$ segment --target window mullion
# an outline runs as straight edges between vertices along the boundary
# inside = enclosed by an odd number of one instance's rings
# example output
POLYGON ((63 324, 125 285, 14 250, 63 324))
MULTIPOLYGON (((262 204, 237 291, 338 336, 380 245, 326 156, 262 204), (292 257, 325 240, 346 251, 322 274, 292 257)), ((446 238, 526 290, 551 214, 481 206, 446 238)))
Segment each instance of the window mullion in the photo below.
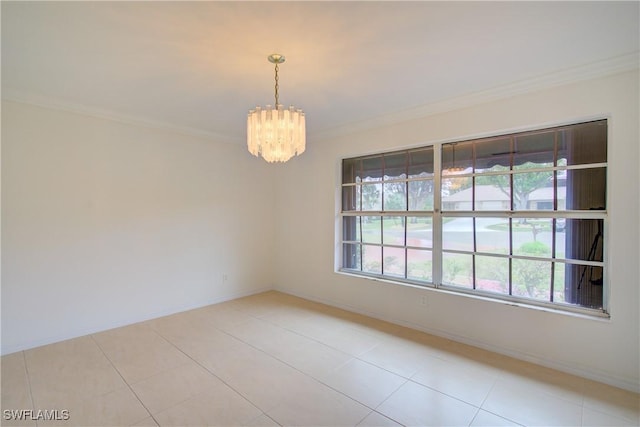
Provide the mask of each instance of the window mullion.
MULTIPOLYGON (((380 261, 381 265, 380 270, 382 275, 384 275, 385 271, 384 252, 384 217, 380 217, 380 240, 381 244, 380 251, 380 261)), ((384 204, 384 184, 383 186, 383 206, 384 204)))
MULTIPOLYGON (((514 210, 514 198, 513 179, 514 157, 515 144, 513 136, 510 139, 510 146, 511 150, 510 157, 509 173, 510 197, 510 209, 512 213, 514 210)), ((513 260, 510 256, 509 264, 508 291, 509 295, 513 295, 513 260)), ((512 256, 514 252, 513 247, 513 218, 509 217, 509 254, 512 256)))
POLYGON ((363 242, 362 221, 362 216, 359 216, 355 218, 358 222, 359 236, 358 235, 359 245, 359 254, 360 252, 359 261, 359 270, 363 272, 363 246, 362 242, 363 242))
POLYGON ((442 262, 443 258, 442 249, 442 191, 441 187, 442 183, 442 178, 441 173, 442 163, 441 159, 442 147, 441 143, 434 145, 434 173, 433 177, 434 181, 434 207, 432 225, 432 241, 433 245, 432 254, 432 269, 434 286, 439 287, 442 283, 442 262))
MULTIPOLYGON (((477 232, 476 225, 477 219, 475 215, 472 220, 473 244, 472 267, 472 288, 475 290, 477 286, 476 268, 477 252, 477 232)), ((474 212, 477 210, 476 201, 476 177, 472 175, 471 179, 472 197, 472 203, 471 205, 474 212)), ((476 145, 475 142, 472 146, 472 171, 475 173, 477 169, 476 166, 476 145)))
MULTIPOLYGON (((405 206, 407 213, 411 210, 409 204, 409 185, 408 181, 409 175, 409 161, 410 157, 408 152, 405 158, 404 172, 405 174, 404 190, 405 192, 405 206)), ((408 263, 407 236, 408 222, 408 218, 406 215, 403 217, 404 223, 404 278, 407 279, 408 277, 408 263)))

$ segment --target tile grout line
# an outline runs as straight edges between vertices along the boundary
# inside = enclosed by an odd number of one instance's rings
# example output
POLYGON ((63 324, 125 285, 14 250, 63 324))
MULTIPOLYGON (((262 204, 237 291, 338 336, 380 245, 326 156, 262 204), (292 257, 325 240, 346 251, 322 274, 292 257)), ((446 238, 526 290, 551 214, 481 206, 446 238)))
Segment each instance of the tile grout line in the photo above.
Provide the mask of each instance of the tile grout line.
POLYGON ((479 408, 478 407, 474 415, 470 421, 468 425, 468 427, 470 427, 474 424, 473 423, 477 417, 481 409, 479 408))
POLYGON ((384 399, 381 403, 377 405, 373 412, 375 412, 395 422, 398 424, 403 425, 401 422, 383 413, 378 411, 377 409, 381 406, 388 400, 401 388, 407 384, 410 380, 411 379, 406 378, 406 381, 404 382, 400 385, 384 399))
MULTIPOLYGON (((383 367, 381 367, 371 362, 356 357, 357 360, 363 362, 397 376, 407 380, 401 385, 405 385, 407 382, 411 382, 417 385, 427 388, 431 390, 439 393, 443 395, 459 401, 468 405, 478 408, 481 406, 477 406, 458 397, 454 396, 432 387, 418 382, 413 380, 413 377, 419 372, 419 370, 413 373, 408 377, 398 373, 389 370, 383 367)), ((395 393, 396 389, 392 394, 395 393)))
MULTIPOLYGON (((363 355, 378 347, 381 343, 379 342, 365 351, 357 355, 352 355, 314 338, 282 326, 265 319, 259 318, 248 313, 246 314, 257 320, 264 321, 285 331, 291 332, 302 337, 307 338, 313 341, 340 352, 351 357, 351 358, 337 368, 338 369, 353 360, 357 360, 397 376, 401 378, 410 379, 410 377, 406 377, 403 375, 389 370, 366 360, 359 358, 363 355)), ((214 325, 215 328, 237 340, 246 344, 290 366, 285 362, 268 353, 265 351, 246 342, 226 331, 218 328, 214 325)), ((354 328, 352 329, 355 331, 361 332, 354 328)), ((292 366, 293 369, 299 370, 298 369, 292 366)), ((344 327, 350 329, 347 325, 344 327)), ((301 371, 300 372, 306 375, 308 375, 301 371)), ((372 334, 371 338, 375 338, 372 334)))
POLYGON ((491 388, 483 400, 478 409, 476 416, 474 416, 474 421, 477 416, 480 410, 481 410, 506 420, 519 426, 523 426, 523 425, 510 419, 511 418, 506 418, 505 416, 496 413, 483 408, 484 403, 485 404, 489 397, 491 393, 494 389, 498 383, 501 377, 497 377, 494 381, 491 388))
MULTIPOLYGON (((329 316, 333 319, 337 319, 343 322, 348 322, 341 326, 347 332, 356 332, 367 336, 378 341, 376 344, 357 355, 353 355, 353 357, 357 357, 372 350, 381 344, 381 339, 375 334, 371 333, 371 334, 366 331, 351 324, 353 322, 331 315, 329 316)), ((265 321, 270 324, 280 328, 317 342, 331 348, 344 353, 342 350, 320 340, 296 330, 288 328, 270 320, 247 313, 248 315, 257 319, 265 321)), ((387 334, 386 332, 375 329, 379 332, 387 334)), ((316 309, 311 313, 319 313, 316 309)), ((312 316, 310 315, 304 319, 310 318, 312 316)), ((404 325, 399 327, 406 328, 404 325)), ((270 313, 266 314, 261 316, 266 316, 270 313)), ((359 326, 365 326, 364 324, 359 326)))
MULTIPOLYGON (((418 371, 415 372, 408 377, 375 364, 375 363, 359 358, 382 344, 373 334, 369 335, 354 327, 348 325, 344 325, 344 328, 352 331, 360 332, 378 340, 379 341, 375 345, 363 352, 357 355, 352 355, 341 350, 331 345, 320 340, 284 326, 264 318, 251 315, 252 314, 246 313, 249 315, 281 329, 309 339, 330 348, 353 357, 338 367, 333 370, 338 369, 353 360, 357 360, 384 371, 417 384, 431 389, 442 394, 455 399, 472 406, 476 406, 457 397, 443 392, 442 391, 417 382, 412 379, 418 371)), ((445 361, 447 359, 442 359, 436 355, 432 356, 445 361)), ((324 383, 320 379, 315 379, 332 388, 334 388, 324 383)), ((480 410, 480 405, 476 407, 480 410)), ((487 398, 488 394, 483 401, 487 398)), ((392 394, 395 393, 396 389, 392 394)))
MULTIPOLYGON (((239 391, 235 388, 199 362, 190 355, 183 350, 177 345, 163 335, 158 331, 152 328, 153 332, 155 333, 181 353, 183 354, 190 360, 210 374, 216 378, 248 402, 262 413, 275 422, 265 411, 239 391)), ((190 399, 195 396, 191 396, 180 404, 190 399)), ((261 416, 259 415, 252 420, 256 419, 261 416)), ((178 405, 179 403, 172 406, 173 407, 178 405)), ((277 421, 276 424, 281 425, 277 421)))
MULTIPOLYGON (((377 412, 376 409, 387 400, 399 389, 409 381, 410 379, 369 362, 361 359, 357 356, 350 355, 347 353, 341 352, 351 357, 349 360, 331 371, 334 371, 354 360, 358 360, 367 364, 404 379, 405 381, 395 389, 379 404, 374 408, 337 389, 321 380, 301 371, 297 368, 267 352, 252 345, 228 333, 229 335, 275 359, 278 360, 297 371, 315 381, 342 395, 371 410, 361 421, 372 412, 377 412)), ((259 319, 287 331, 290 330, 264 319, 259 319)), ((333 349, 333 347, 309 337, 306 337, 314 341, 333 349)), ((379 345, 381 343, 377 343, 376 345, 362 354, 366 353, 379 345)), ((400 424, 399 422, 381 413, 380 414, 400 424)), ((290 331, 296 334, 304 337, 306 336, 294 331, 290 331)))
POLYGON ((283 426, 275 420, 269 415, 266 412, 262 411, 262 413, 256 417, 250 420, 249 419, 249 423, 254 421, 264 415, 266 417, 272 421, 277 425, 281 427, 283 426))
POLYGON ((491 387, 482 401, 479 406, 479 409, 482 409, 484 404, 485 404, 489 397, 491 393, 494 389, 498 383, 499 379, 499 377, 495 378, 491 386, 491 387))
POLYGON ((376 411, 372 410, 369 412, 355 424, 355 427, 361 426, 359 425, 369 416, 374 412, 376 411))
POLYGON ((582 379, 581 383, 580 392, 581 390, 580 396, 581 394, 581 421, 580 426, 584 426, 585 411, 586 407, 585 405, 586 383, 584 379, 582 379))
MULTIPOLYGON (((260 352, 280 362, 296 371, 302 375, 317 383, 321 384, 330 389, 361 405, 366 408, 373 410, 376 410, 363 402, 361 402, 341 391, 322 381, 322 380, 302 371, 296 367, 285 361, 250 343, 245 341, 226 331, 220 329, 214 326, 216 329, 238 341, 243 343, 260 352)), ((350 357, 347 361, 339 366, 343 366, 353 360, 358 358, 343 352, 342 353, 350 357)), ((273 325, 271 322, 252 316, 253 317, 258 320, 266 322, 273 325)), ((279 328, 287 331, 287 329, 281 327, 279 328)), ((325 344, 329 349, 333 347, 328 346, 325 344)), ((302 336, 304 335, 296 334, 302 336)))
MULTIPOLYGON (((108 356, 100 345, 98 341, 94 338, 93 334, 90 334, 91 339, 100 350, 104 356, 109 362, 109 363, 118 374, 123 381, 139 402, 156 424, 156 425, 160 426, 160 424, 155 417, 140 398, 133 388, 131 384, 126 380, 120 371, 113 362, 108 356)), ((143 421, 141 420, 135 421, 137 422, 143 421)), ((105 395, 109 393, 108 391, 105 395)))
POLYGON ((378 413, 377 414, 390 420, 394 422, 403 427, 407 426, 404 424, 403 424, 397 420, 396 420, 385 414, 376 410, 372 411, 376 413, 378 413))
MULTIPOLYGON (((379 341, 376 345, 361 353, 352 357, 358 360, 364 362, 384 370, 390 373, 409 380, 415 383, 451 397, 469 405, 477 406, 436 389, 417 382, 411 378, 416 374, 415 372, 409 377, 400 374, 389 370, 366 360, 359 358, 377 347, 383 343, 379 341)), ((337 307, 318 301, 313 301, 319 304, 332 308, 336 308, 340 310, 355 314, 394 325, 404 329, 409 329, 417 331, 427 335, 438 337, 435 335, 418 329, 414 329, 410 326, 398 324, 385 320, 377 318, 355 311, 350 311, 343 308, 337 307)), ((581 400, 579 404, 575 403, 571 399, 543 390, 541 392, 552 397, 557 397, 571 403, 577 404, 582 407, 584 413, 584 408, 593 409, 588 407, 585 402, 585 393, 584 389, 587 379, 581 378, 582 382, 581 393, 581 400)), ((287 330, 320 343, 328 347, 341 351, 343 351, 317 339, 280 325, 270 320, 247 313, 245 313, 253 317, 265 321, 284 330, 287 330)), ((332 316, 330 317, 345 321, 350 323, 344 325, 344 328, 353 331, 361 333, 377 339, 377 335, 368 333, 360 328, 352 324, 347 319, 343 319, 339 317, 332 316)), ((281 293, 285 295, 293 296, 306 301, 305 298, 275 289, 275 292, 281 293)), ((619 417, 631 421, 636 421, 626 417, 596 410, 598 412, 619 417)), ((496 382, 506 373, 502 370, 499 376, 498 375, 492 386, 492 390, 496 382)), ((448 360, 437 354, 431 356, 446 361, 448 360)), ((485 402, 489 395, 488 393, 481 405, 485 402)), ((314 309, 313 312, 317 313, 319 311, 314 309)), ((288 304, 283 306, 286 307, 291 306, 288 304)), ((514 357, 506 356, 512 359, 514 357)), ((266 316, 269 314, 261 315, 262 316, 266 316)), ((481 406, 478 407, 482 410, 481 406)), ((397 335, 391 334, 393 336, 397 335)), ((514 359, 519 361, 519 359, 514 359)))
MULTIPOLYGON (((408 377, 398 373, 389 370, 372 362, 359 358, 363 355, 377 348, 383 342, 378 342, 370 348, 357 355, 346 353, 340 349, 326 343, 320 340, 284 326, 264 318, 242 310, 231 308, 234 310, 242 313, 256 320, 262 321, 277 328, 287 331, 320 344, 326 347, 341 352, 351 358, 333 370, 338 369, 355 359, 374 367, 378 368, 396 376, 410 380, 417 372, 415 372, 408 377)), ((282 362, 315 380, 321 382, 321 381, 301 371, 288 363, 245 341, 228 332, 213 325, 214 328, 228 335, 233 338, 250 346, 277 360, 282 362)), ((344 325, 344 329, 349 329, 353 331, 362 333, 378 340, 373 334, 369 335, 357 328, 348 325, 344 325)), ((266 316, 268 313, 260 316, 266 316)), ((284 308, 289 307, 284 305, 284 308)), ((283 308, 281 306, 277 308, 283 308)))
MULTIPOLYGON (((355 359, 385 371, 389 373, 405 379, 406 381, 395 389, 388 397, 375 408, 378 407, 387 400, 400 388, 408 382, 411 382, 420 386, 424 387, 465 404, 480 409, 480 407, 465 401, 455 396, 450 395, 441 391, 425 385, 416 382, 411 379, 418 371, 415 372, 408 377, 388 370, 368 361, 361 359, 357 356, 352 356, 346 353, 341 352, 351 357, 348 361, 340 366, 343 366, 350 361, 355 359)), ((297 371, 313 380, 362 405, 375 411, 375 409, 335 388, 319 379, 312 376, 304 372, 271 354, 235 336, 228 332, 214 326, 216 329, 239 341, 244 343, 261 352, 289 366, 297 371)), ((245 313, 255 319, 269 324, 285 331, 289 331, 289 329, 281 326, 262 318, 245 313)), ((294 334, 304 337, 333 349, 333 347, 299 333, 295 331, 290 331, 294 334)), ((361 354, 364 354, 379 346, 382 343, 378 343, 372 348, 361 354)), ((380 414, 388 418, 388 415, 380 414)))
MULTIPOLYGON (((356 403, 368 409, 375 410, 364 403, 357 400, 341 391, 302 371, 296 367, 256 346, 239 338, 225 330, 220 329, 214 325, 212 325, 213 328, 238 341, 289 367, 297 372, 313 381, 326 387, 356 403)), ((156 331, 160 336, 200 366, 215 376, 237 393, 258 408, 261 409, 245 396, 226 382, 190 356, 181 349, 178 346, 156 331)), ((262 321, 270 324, 272 323, 247 313, 246 314, 256 320, 262 321)), ((351 358, 346 363, 357 358, 346 353, 343 353, 351 358)), ((263 413, 272 419, 267 413, 263 409, 263 413)), ((241 312, 241 310, 235 310, 241 312)))
MULTIPOLYGON (((26 376, 29 389, 29 397, 31 402, 31 406, 33 410, 36 410, 35 403, 35 401, 33 397, 33 394, 31 382, 31 377, 29 373, 29 370, 27 364, 26 353, 23 349, 23 351, 21 351, 24 365, 24 372, 26 376)), ((40 425, 39 424, 38 420, 36 420, 36 426, 40 425)))
MULTIPOLYGON (((323 345, 327 347, 343 353, 349 355, 353 357, 357 357, 360 355, 352 355, 343 351, 338 348, 313 337, 298 331, 284 326, 267 319, 256 317, 256 318, 281 329, 285 330, 323 345)), ((359 354, 363 354, 369 351, 380 343, 376 343, 373 347, 359 354)), ((344 328, 348 330, 348 326, 345 325, 344 328)))
POLYGON ((496 377, 493 382, 491 386, 491 387, 482 401, 477 408, 477 410, 474 416, 471 421, 470 420, 469 426, 471 426, 477 417, 481 410, 483 410, 482 407, 488 398, 491 392, 494 388, 498 380, 496 377))
POLYGON ((481 410, 485 412, 505 420, 511 423, 513 423, 513 425, 525 427, 525 425, 518 422, 516 422, 509 418, 507 418, 504 416, 491 411, 489 411, 485 409, 479 408, 481 410))

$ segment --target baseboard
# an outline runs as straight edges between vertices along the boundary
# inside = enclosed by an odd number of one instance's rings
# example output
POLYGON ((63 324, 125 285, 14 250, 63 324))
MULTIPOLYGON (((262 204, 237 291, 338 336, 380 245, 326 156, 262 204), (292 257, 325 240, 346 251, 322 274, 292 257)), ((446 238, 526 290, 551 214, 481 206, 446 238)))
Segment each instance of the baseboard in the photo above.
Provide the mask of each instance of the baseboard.
POLYGON ((438 329, 425 327, 422 325, 391 318, 380 314, 352 306, 290 290, 276 287, 276 291, 335 307, 384 321, 424 332, 436 336, 496 353, 556 370, 630 391, 640 393, 640 384, 607 373, 578 368, 570 365, 512 349, 496 346, 438 329))
POLYGON ((188 304, 174 306, 161 310, 144 314, 142 316, 115 323, 103 324, 89 328, 81 328, 71 331, 67 334, 52 336, 41 339, 30 341, 13 346, 2 346, 2 356, 46 345, 97 333, 116 328, 126 326, 169 315, 199 308, 210 305, 265 292, 274 289, 271 287, 261 287, 261 288, 219 296, 205 301, 195 301, 188 304))

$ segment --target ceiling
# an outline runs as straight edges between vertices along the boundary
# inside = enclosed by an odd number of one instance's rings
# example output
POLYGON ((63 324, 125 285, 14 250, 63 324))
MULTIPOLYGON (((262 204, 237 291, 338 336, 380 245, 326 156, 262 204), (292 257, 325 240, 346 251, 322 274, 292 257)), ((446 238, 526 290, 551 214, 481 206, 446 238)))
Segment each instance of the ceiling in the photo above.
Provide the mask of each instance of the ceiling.
POLYGON ((231 141, 243 141, 246 134, 246 114, 252 107, 274 103, 274 71, 266 56, 272 53, 283 53, 288 60, 280 67, 280 102, 293 105, 306 111, 309 137, 315 135, 470 94, 624 56, 637 58, 639 47, 639 2, 176 2, 2 2, 2 94, 6 99, 29 100, 122 117, 223 137, 231 141))

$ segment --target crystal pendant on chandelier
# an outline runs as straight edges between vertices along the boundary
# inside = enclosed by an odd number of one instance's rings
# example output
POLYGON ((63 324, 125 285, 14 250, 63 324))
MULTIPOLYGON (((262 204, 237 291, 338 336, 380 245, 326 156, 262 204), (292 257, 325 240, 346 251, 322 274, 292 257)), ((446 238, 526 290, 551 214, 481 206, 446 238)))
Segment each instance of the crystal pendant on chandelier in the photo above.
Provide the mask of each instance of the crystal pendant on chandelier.
POLYGON ((276 109, 268 104, 264 109, 260 107, 250 111, 247 124, 248 148, 249 152, 255 156, 261 156, 268 162, 285 162, 294 156, 300 154, 305 151, 305 117, 303 111, 292 106, 285 110, 282 105, 278 105, 276 109))
POLYGON ((257 107, 249 112, 247 123, 247 142, 249 152, 256 156, 261 156, 268 162, 285 162, 294 156, 303 153, 305 149, 306 132, 305 127, 305 116, 303 111, 292 106, 286 109, 279 103, 278 94, 278 65, 284 62, 285 58, 281 55, 275 54, 269 56, 269 61, 275 64, 275 108, 268 104, 265 108, 257 107))

